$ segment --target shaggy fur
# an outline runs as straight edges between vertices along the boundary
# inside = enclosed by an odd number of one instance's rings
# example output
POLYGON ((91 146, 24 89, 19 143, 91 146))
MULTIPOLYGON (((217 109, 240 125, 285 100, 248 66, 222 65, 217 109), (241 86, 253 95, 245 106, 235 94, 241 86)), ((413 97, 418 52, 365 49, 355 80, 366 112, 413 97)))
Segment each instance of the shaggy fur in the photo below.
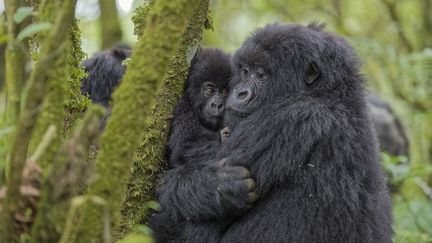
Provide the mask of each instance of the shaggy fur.
POLYGON ((272 24, 256 31, 234 55, 232 88, 227 101, 226 121, 231 130, 230 137, 219 147, 213 147, 214 156, 210 159, 192 163, 190 169, 170 170, 162 187, 164 192, 159 198, 162 204, 169 202, 170 206, 164 209, 173 220, 156 221, 165 227, 164 236, 174 236, 179 233, 181 238, 171 237, 172 242, 369 242, 385 243, 391 242, 392 230, 391 201, 379 160, 376 140, 367 111, 364 94, 364 82, 359 72, 359 62, 352 49, 343 38, 322 30, 322 26, 314 24, 308 26, 272 24), (169 225, 176 220, 186 220, 186 225, 179 229, 169 225), (255 189, 259 199, 251 206, 255 189), (256 186, 250 176, 256 180, 256 186))
POLYGON ((100 104, 107 108, 108 108, 111 100, 111 96, 114 90, 120 82, 125 72, 126 67, 122 63, 126 58, 130 56, 130 48, 123 46, 118 46, 106 51, 97 52, 90 58, 84 61, 83 63, 87 77, 82 80, 81 90, 84 95, 88 95, 92 102, 100 104))
POLYGON ((238 95, 234 89, 227 101, 228 121, 237 120, 231 118, 241 115, 240 123, 236 124, 230 138, 221 149, 220 157, 237 156, 230 162, 248 167, 256 180, 259 200, 247 213, 233 222, 221 237, 221 242, 391 242, 392 230, 391 201, 378 158, 377 144, 366 109, 363 87, 365 82, 359 73, 359 63, 352 49, 343 38, 323 31, 321 26, 314 24, 307 26, 273 24, 259 30, 246 41, 234 57, 234 81, 240 82, 237 86, 242 86, 241 69, 246 67, 251 70, 264 69, 264 77, 258 86, 259 94, 241 109, 237 106, 230 107, 230 98, 238 95))
MULTIPOLYGON (((185 91, 176 108, 170 131, 167 147, 167 156, 169 163, 169 167, 162 178, 163 182, 158 191, 158 199, 163 211, 153 215, 150 220, 150 224, 154 231, 157 242, 166 242, 170 240, 179 241, 184 232, 190 232, 185 235, 194 235, 193 231, 201 231, 200 229, 207 228, 205 223, 195 226, 192 222, 188 222, 186 218, 194 218, 206 217, 210 214, 206 211, 200 212, 190 194, 195 189, 185 186, 190 181, 201 181, 197 184, 207 183, 206 177, 195 176, 195 170, 202 170, 205 165, 196 161, 205 161, 215 155, 214 150, 220 146, 220 140, 219 131, 222 125, 224 106, 219 116, 205 115, 211 109, 209 105, 213 99, 220 99, 221 104, 225 104, 228 89, 228 85, 232 75, 230 63, 230 56, 217 49, 204 49, 198 51, 192 62, 190 71, 185 86, 185 91), (204 97, 203 92, 203 85, 209 81, 215 83, 215 94, 211 97, 204 97)), ((212 232, 216 226, 208 227, 212 232)))

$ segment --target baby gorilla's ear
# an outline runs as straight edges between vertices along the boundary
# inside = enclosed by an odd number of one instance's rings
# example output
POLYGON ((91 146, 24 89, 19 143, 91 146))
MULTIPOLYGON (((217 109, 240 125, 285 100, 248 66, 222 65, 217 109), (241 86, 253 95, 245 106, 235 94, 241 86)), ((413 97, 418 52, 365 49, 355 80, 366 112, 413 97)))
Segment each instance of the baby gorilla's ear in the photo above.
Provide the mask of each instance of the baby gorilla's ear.
POLYGON ((305 80, 306 78, 305 83, 309 85, 316 81, 320 76, 321 75, 321 71, 318 69, 318 65, 314 62, 311 62, 307 70, 305 80))

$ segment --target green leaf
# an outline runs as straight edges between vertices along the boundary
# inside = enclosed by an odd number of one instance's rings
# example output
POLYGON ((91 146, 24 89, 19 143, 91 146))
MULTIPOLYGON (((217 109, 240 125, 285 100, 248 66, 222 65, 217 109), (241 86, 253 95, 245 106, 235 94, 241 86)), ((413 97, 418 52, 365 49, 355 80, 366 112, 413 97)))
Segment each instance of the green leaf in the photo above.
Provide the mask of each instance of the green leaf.
POLYGON ((31 7, 19 7, 15 13, 14 12, 13 18, 14 22, 18 24, 19 24, 33 12, 33 8, 31 7))
POLYGON ((31 36, 39 32, 47 30, 52 26, 51 23, 45 22, 40 23, 32 24, 26 27, 19 33, 17 37, 17 41, 21 41, 26 38, 31 36))

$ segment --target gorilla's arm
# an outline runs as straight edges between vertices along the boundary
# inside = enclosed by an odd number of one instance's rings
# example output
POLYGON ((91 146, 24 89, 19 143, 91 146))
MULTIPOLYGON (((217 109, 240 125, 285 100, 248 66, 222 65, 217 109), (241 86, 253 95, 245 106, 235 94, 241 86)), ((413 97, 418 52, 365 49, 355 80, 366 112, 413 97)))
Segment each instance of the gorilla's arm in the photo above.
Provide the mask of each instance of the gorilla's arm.
POLYGON ((219 161, 211 161, 207 164, 199 163, 190 163, 176 167, 168 171, 164 174, 162 183, 157 192, 159 200, 161 204, 163 213, 170 216, 174 221, 185 220, 191 220, 195 221, 211 219, 222 219, 230 212, 235 212, 239 213, 242 209, 246 208, 246 204, 254 200, 254 195, 248 195, 253 191, 255 186, 248 170, 241 166, 231 166, 225 165, 225 160, 219 161))
MULTIPOLYGON (((221 154, 221 157, 228 157, 228 162, 237 165, 242 165, 250 169, 253 177, 257 183, 257 193, 261 196, 270 190, 281 182, 289 180, 291 176, 297 170, 304 166, 315 166, 309 164, 311 159, 317 160, 324 159, 321 155, 327 153, 327 151, 318 151, 332 148, 319 147, 319 144, 326 144, 326 140, 332 132, 335 137, 339 131, 333 131, 336 120, 330 111, 321 102, 311 99, 293 98, 288 100, 277 102, 269 109, 257 113, 246 119, 237 127, 233 131, 231 136, 223 146, 221 154), (243 128, 254 128, 253 132, 243 128), (277 114, 275 117, 268 114, 277 114)), ((339 123, 347 122, 342 120, 339 123)))

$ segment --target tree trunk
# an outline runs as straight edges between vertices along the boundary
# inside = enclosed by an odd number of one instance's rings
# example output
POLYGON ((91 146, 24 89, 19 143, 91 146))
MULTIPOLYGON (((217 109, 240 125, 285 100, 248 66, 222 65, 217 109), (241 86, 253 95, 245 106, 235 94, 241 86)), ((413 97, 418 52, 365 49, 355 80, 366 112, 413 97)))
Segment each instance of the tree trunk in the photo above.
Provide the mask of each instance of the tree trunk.
MULTIPOLYGON (((65 0, 57 18, 46 39, 41 46, 40 59, 36 64, 28 82, 29 86, 28 96, 19 118, 11 153, 9 160, 10 169, 8 175, 6 199, 3 204, 3 208, 1 217, 0 234, 5 242, 17 242, 16 229, 17 225, 14 219, 14 214, 17 209, 20 198, 21 173, 27 158, 27 152, 29 143, 38 115, 38 109, 41 104, 47 88, 48 74, 47 70, 53 67, 57 56, 61 54, 62 48, 58 48, 58 44, 64 42, 67 35, 67 30, 63 27, 68 25, 74 14, 75 4, 76 0, 65 0)), ((22 68, 22 65, 15 67, 22 68)))
POLYGON ((70 204, 72 198, 79 195, 79 185, 87 179, 88 159, 90 147, 94 145, 99 133, 100 121, 104 113, 103 109, 97 106, 91 106, 87 112, 86 117, 77 127, 73 135, 64 143, 60 153, 56 157, 49 174, 47 178, 42 185, 42 196, 38 208, 38 213, 32 228, 32 240, 35 242, 58 242, 64 229, 64 225, 68 216, 67 214, 70 204))
POLYGON ((208 16, 209 0, 200 0, 194 10, 193 14, 189 20, 188 25, 181 42, 177 49, 174 57, 171 61, 163 83, 156 96, 156 104, 146 125, 141 143, 134 160, 132 175, 129 181, 127 197, 122 206, 122 221, 115 238, 119 238, 127 232, 132 226, 141 222, 145 221, 148 211, 145 202, 154 199, 154 194, 157 178, 155 177, 165 165, 165 145, 169 127, 174 109, 176 104, 183 92, 183 86, 188 74, 189 66, 187 58, 194 55, 202 36, 202 31, 204 27, 209 28, 208 16))
POLYGON ((13 16, 17 9, 26 5, 24 0, 5 0, 6 15, 8 35, 8 42, 5 54, 6 70, 5 75, 7 95, 7 119, 9 124, 14 124, 18 118, 20 111, 21 92, 24 84, 26 58, 25 49, 22 41, 18 43, 16 37, 20 30, 20 25, 16 24, 13 19, 13 16))
POLYGON ((160 85, 168 65, 181 38, 188 20, 198 0, 172 0, 168 1, 156 1, 147 18, 146 26, 143 35, 139 40, 132 54, 130 63, 122 83, 114 94, 114 101, 113 112, 104 132, 101 137, 99 154, 96 159, 95 172, 98 176, 97 180, 88 187, 88 195, 97 196, 105 200, 108 212, 112 219, 109 223, 107 218, 101 220, 102 208, 94 204, 86 204, 80 214, 81 219, 76 242, 100 242, 104 239, 103 230, 104 224, 116 227, 120 220, 120 207, 126 191, 126 183, 128 179, 134 153, 138 147, 140 136, 149 113, 154 104, 155 94, 160 85))
POLYGON ((102 49, 107 49, 112 47, 113 45, 122 40, 122 32, 121 27, 118 16, 118 13, 115 0, 99 0, 100 14, 99 18, 101 27, 101 45, 102 49))

